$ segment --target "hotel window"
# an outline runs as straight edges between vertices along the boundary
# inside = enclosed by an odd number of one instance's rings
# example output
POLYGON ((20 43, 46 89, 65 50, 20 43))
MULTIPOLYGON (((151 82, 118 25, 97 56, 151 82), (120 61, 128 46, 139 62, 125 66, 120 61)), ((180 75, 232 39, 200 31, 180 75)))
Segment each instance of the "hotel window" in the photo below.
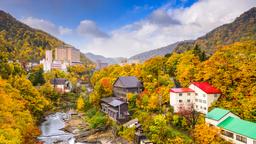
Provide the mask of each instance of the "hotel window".
POLYGON ((221 131, 222 135, 229 137, 233 139, 234 135, 233 133, 223 130, 221 131))
POLYGON ((198 96, 198 93, 195 93, 196 96, 198 96))
POLYGON ((187 102, 190 102, 190 99, 188 99, 187 102))
POLYGON ((179 93, 179 96, 182 96, 182 93, 179 93))
POLYGON ((202 103, 202 101, 203 100, 199 99, 199 102, 202 103))
POLYGON ((198 99, 195 99, 196 102, 198 102, 198 99))
POLYGON ((236 135, 236 140, 240 141, 244 143, 247 143, 247 138, 239 135, 236 135))
POLYGON ((204 97, 206 97, 204 93, 203 96, 204 97))
POLYGON ((179 100, 180 103, 182 103, 182 100, 179 100))
POLYGON ((206 103, 206 100, 203 100, 203 103, 206 103))
POLYGON ((186 95, 190 96, 192 94, 189 93, 186 95))
POLYGON ((206 110, 206 107, 204 107, 204 110, 206 110))
POLYGON ((196 108, 198 108, 198 105, 196 105, 196 108))

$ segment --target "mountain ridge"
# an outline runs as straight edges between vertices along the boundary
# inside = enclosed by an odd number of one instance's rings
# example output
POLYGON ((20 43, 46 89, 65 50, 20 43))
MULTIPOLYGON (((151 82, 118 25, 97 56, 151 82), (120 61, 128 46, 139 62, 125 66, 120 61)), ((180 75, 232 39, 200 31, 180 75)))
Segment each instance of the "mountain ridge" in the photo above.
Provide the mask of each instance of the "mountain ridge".
MULTIPOLYGON (((29 62, 38 62, 44 57, 45 51, 45 50, 50 49, 52 50, 58 46, 62 45, 67 43, 62 41, 48 33, 31 27, 21 22, 14 17, 10 14, 2 10, 0 10, 0 44, 1 42, 0 49, 0 55, 2 55, 10 60, 18 60, 24 65, 29 62)), ((91 63, 82 53, 81 56, 81 62, 86 63, 90 64, 91 63)))
POLYGON ((236 42, 248 40, 256 40, 256 7, 254 7, 243 13, 232 22, 227 24, 222 25, 212 30, 206 34, 198 38, 192 43, 186 44, 188 43, 180 43, 174 50, 174 52, 180 53, 194 48, 196 44, 197 45, 204 51, 209 55, 213 54, 218 48, 219 47, 223 45, 227 45, 236 42))

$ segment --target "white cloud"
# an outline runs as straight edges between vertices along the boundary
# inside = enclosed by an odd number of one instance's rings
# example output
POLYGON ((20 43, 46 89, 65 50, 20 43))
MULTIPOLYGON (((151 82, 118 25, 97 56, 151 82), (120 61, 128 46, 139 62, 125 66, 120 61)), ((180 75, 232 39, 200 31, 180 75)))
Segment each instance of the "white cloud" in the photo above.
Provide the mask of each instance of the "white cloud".
POLYGON ((71 29, 61 26, 57 26, 53 23, 47 20, 35 18, 33 17, 29 17, 21 19, 22 22, 32 27, 33 28, 39 29, 47 32, 53 35, 57 36, 58 35, 62 35, 69 34, 73 31, 71 29))
MULTIPOLYGON (((201 0, 191 6, 187 8, 180 8, 174 9, 167 6, 158 9, 152 12, 152 14, 143 20, 124 26, 111 32, 110 36, 107 38, 95 38, 82 44, 81 47, 85 53, 89 51, 94 53, 112 57, 123 56, 128 57, 138 53, 157 48, 173 43, 177 41, 193 39, 203 35, 213 29, 223 24, 231 22, 237 17, 244 12, 254 6, 256 6, 256 0, 201 0)), ((88 29, 84 32, 88 33, 88 29)), ((91 28, 95 30, 95 27, 91 28)))
POLYGON ((77 29, 77 31, 80 35, 81 34, 85 36, 94 37, 100 37, 103 38, 101 37, 105 38, 109 36, 108 35, 100 30, 97 26, 95 22, 90 20, 85 20, 81 21, 77 29))

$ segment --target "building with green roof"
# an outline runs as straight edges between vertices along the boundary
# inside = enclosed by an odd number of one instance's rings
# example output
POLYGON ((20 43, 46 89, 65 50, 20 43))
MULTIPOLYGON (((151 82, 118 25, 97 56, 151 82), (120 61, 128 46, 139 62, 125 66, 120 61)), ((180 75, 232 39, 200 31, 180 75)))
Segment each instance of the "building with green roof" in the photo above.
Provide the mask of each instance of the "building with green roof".
POLYGON ((238 144, 256 144, 256 123, 255 123, 240 119, 240 118, 232 113, 228 110, 223 109, 219 108, 214 108, 213 110, 206 114, 205 120, 209 125, 213 125, 220 128, 221 130, 221 136, 225 139, 233 143, 238 144))

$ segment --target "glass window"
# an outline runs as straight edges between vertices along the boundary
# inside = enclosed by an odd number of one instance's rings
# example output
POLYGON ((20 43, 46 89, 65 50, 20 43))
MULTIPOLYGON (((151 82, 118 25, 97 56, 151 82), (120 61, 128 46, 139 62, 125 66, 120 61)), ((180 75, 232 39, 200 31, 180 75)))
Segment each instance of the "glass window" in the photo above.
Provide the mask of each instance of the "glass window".
POLYGON ((188 99, 187 102, 190 102, 190 99, 188 99))
POLYGON ((223 130, 221 131, 222 135, 224 135, 228 137, 233 138, 234 136, 234 134, 230 132, 223 130))
POLYGON ((216 94, 214 94, 215 99, 217 97, 219 96, 216 94))
POLYGON ((198 99, 195 99, 196 102, 198 102, 198 99))
POLYGON ((206 103, 206 100, 203 100, 203 103, 206 103))
POLYGON ((199 99, 199 102, 202 103, 202 101, 203 100, 199 99))
POLYGON ((190 96, 192 94, 189 93, 186 95, 190 96))
POLYGON ((199 93, 195 93, 196 97, 198 94, 199 93))
POLYGON ((204 97, 206 97, 204 93, 203 96, 204 97))
POLYGON ((196 108, 198 108, 198 105, 196 105, 196 108))
POLYGON ((236 135, 236 140, 240 141, 244 143, 247 143, 247 138, 239 135, 236 135))
POLYGON ((180 104, 182 101, 183 100, 179 100, 180 104))
POLYGON ((182 96, 182 93, 179 93, 179 96, 182 96))
POLYGON ((206 110, 206 107, 204 107, 204 110, 206 110))

